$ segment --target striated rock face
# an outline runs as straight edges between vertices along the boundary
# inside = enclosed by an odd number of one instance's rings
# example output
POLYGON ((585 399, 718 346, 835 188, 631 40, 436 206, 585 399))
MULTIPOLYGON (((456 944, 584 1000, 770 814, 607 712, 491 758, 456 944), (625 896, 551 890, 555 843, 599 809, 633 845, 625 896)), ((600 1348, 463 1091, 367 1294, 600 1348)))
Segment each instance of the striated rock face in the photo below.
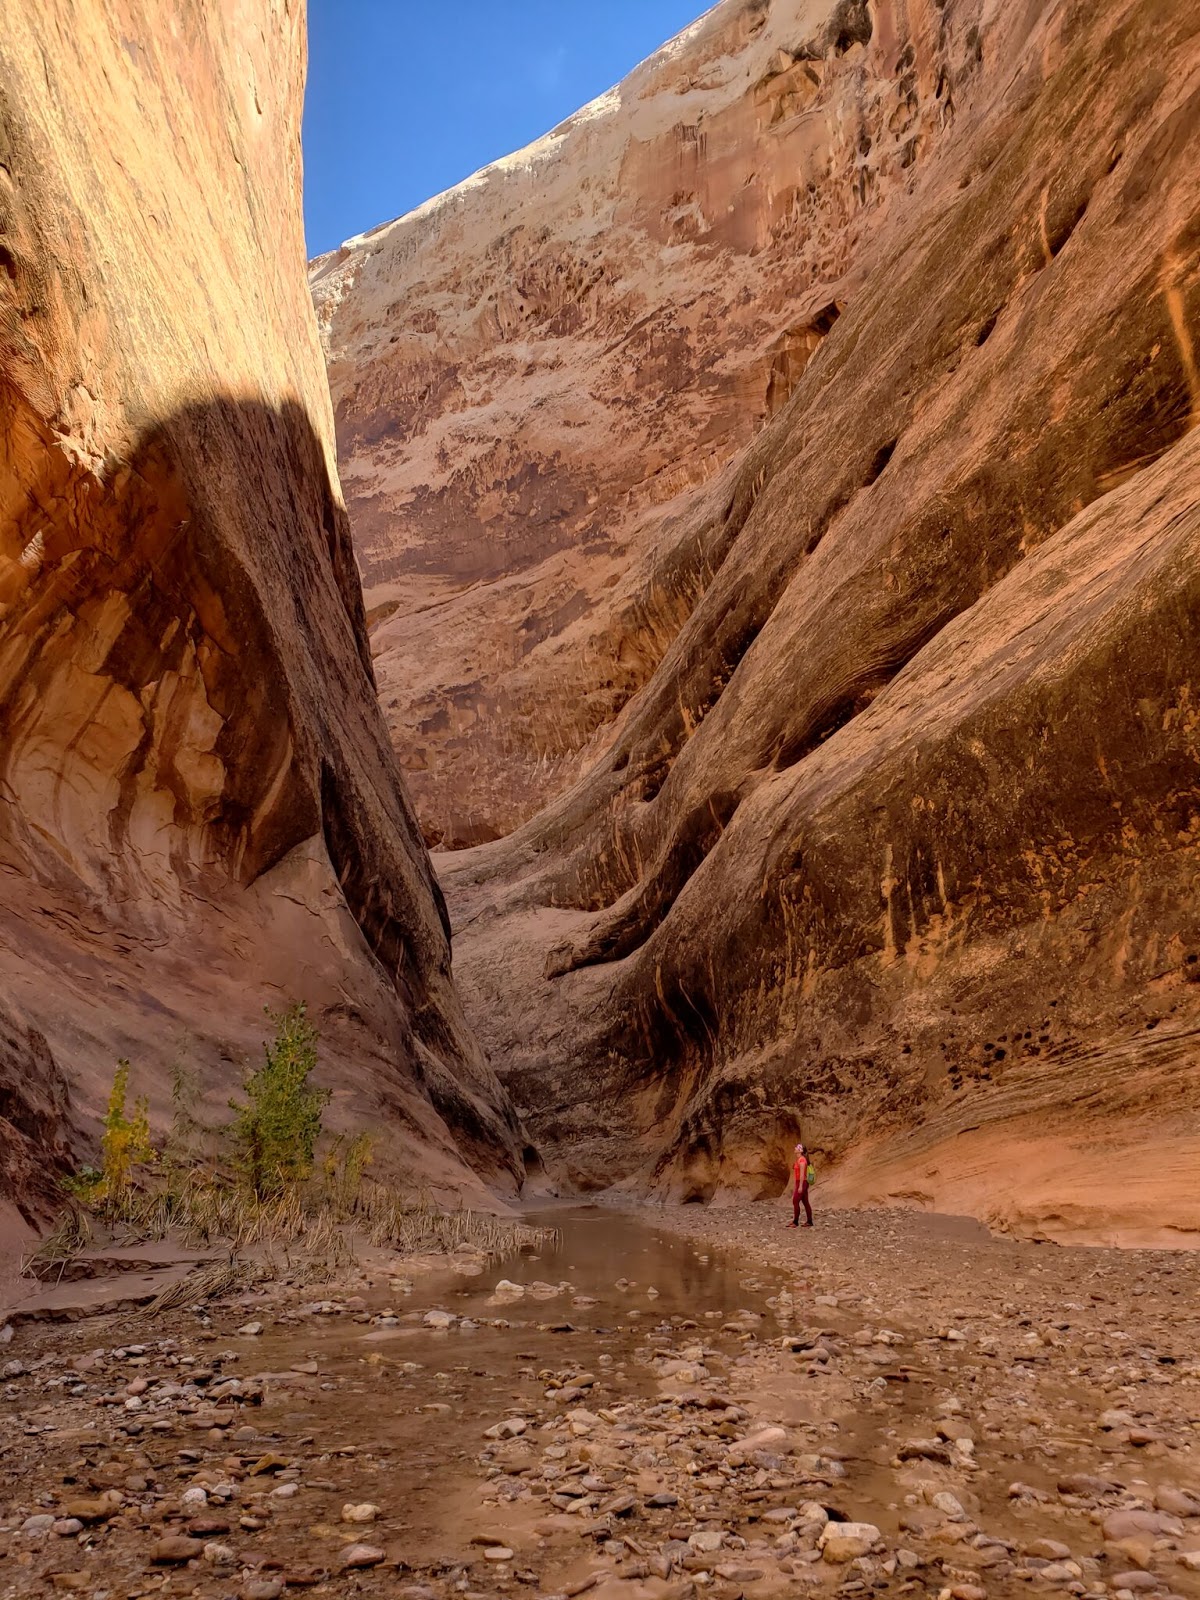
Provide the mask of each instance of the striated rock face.
POLYGON ((839 313, 839 285, 875 212, 925 155, 952 112, 952 87, 977 65, 964 29, 931 33, 920 63, 887 15, 875 49, 867 0, 724 4, 550 136, 400 219, 312 263, 311 277, 334 392, 339 456, 365 588, 382 703, 428 839, 456 847, 494 837, 525 820, 605 745, 613 717, 651 675, 699 596, 710 567, 691 530, 704 488, 782 406, 839 313))
POLYGON ((339 1116, 359 1125, 387 1113, 405 1159, 421 1159, 434 1182, 461 1179, 460 1149, 493 1176, 514 1167, 513 1136, 502 1093, 466 1027, 452 982, 445 912, 375 704, 360 591, 333 456, 330 410, 303 266, 299 133, 305 55, 302 10, 284 0, 163 8, 129 0, 98 7, 2 0, 0 11, 0 986, 0 1153, 9 1190, 26 1193, 18 1151, 59 1154, 99 1110, 118 1054, 163 1114, 173 1061, 196 1072, 219 1109, 266 1031, 263 1005, 306 999, 319 1026, 339 1116))
POLYGON ((582 1186, 619 1179, 683 1198, 778 1191, 797 1130, 816 1148, 826 1197, 904 1200, 975 1212, 1009 1228, 1186 1238, 1200 1226, 1200 930, 1194 886, 1200 866, 1200 434, 1200 15, 1189 2, 813 5, 729 3, 552 140, 320 268, 340 416, 368 576, 438 607, 376 625, 386 697, 435 629, 470 658, 471 718, 435 717, 432 647, 393 725, 407 739, 427 713, 432 830, 456 838, 529 809, 534 728, 545 723, 546 787, 593 737, 583 777, 509 838, 441 859, 471 1013, 551 1165, 582 1186), (659 357, 637 361, 632 318, 604 366, 588 329, 621 300, 604 250, 626 261, 640 226, 638 274, 659 357), (531 650, 538 560, 570 571, 581 620, 531 650), (769 410, 776 412, 729 468, 657 509, 631 463, 654 454, 662 482, 697 485, 769 410), (606 268, 599 288, 578 277, 556 346, 547 292, 577 257, 606 268), (479 616, 510 642, 517 665, 487 679, 479 616), (578 464, 558 428, 568 385, 579 405, 578 464), (416 315, 438 330, 447 365, 422 365, 416 315), (493 438, 494 478, 462 443, 470 427, 493 438), (518 698, 508 745, 489 754, 506 696, 518 698), (797 181, 783 209, 731 190, 782 194, 789 171, 797 181), (628 638, 627 676, 596 665, 628 638), (531 487, 563 486, 557 521, 531 487), (536 309, 522 344, 520 304, 536 309))

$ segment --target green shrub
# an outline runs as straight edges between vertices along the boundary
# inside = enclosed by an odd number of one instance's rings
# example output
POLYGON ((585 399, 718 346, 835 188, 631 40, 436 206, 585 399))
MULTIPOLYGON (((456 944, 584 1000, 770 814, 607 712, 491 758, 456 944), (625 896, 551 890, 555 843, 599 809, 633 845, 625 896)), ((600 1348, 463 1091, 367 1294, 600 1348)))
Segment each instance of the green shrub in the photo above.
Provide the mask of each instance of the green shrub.
POLYGON ((264 1063, 245 1081, 246 1105, 231 1101, 231 1109, 237 1114, 231 1132, 235 1158, 243 1175, 259 1199, 275 1197, 307 1178, 312 1169, 314 1153, 330 1092, 310 1086, 308 1080, 317 1063, 318 1030, 308 1021, 304 1005, 298 1004, 281 1013, 267 1013, 276 1026, 275 1040, 266 1047, 264 1063))
POLYGON ((88 1205, 92 1204, 102 1196, 104 1185, 104 1175, 102 1171, 85 1164, 77 1172, 64 1175, 60 1180, 60 1184, 65 1193, 77 1200, 88 1205))

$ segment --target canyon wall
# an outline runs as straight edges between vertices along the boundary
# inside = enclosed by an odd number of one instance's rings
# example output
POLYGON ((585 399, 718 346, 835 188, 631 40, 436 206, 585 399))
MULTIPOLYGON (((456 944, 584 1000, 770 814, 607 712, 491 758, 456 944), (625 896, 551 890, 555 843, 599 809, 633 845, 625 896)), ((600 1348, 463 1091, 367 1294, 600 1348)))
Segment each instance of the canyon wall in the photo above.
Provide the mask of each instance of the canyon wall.
POLYGON ((931 1204, 1021 1231, 1151 1242, 1200 1242, 1200 912, 1200 434, 1200 16, 1187 0, 1009 0, 727 1, 623 84, 535 147, 316 265, 316 282, 385 705, 434 837, 456 843, 526 821, 507 837, 440 857, 468 1009, 553 1171, 583 1189, 615 1181, 687 1200, 778 1193, 797 1132, 816 1148, 826 1197, 931 1204))
MULTIPOLYGON (((853 258, 865 219, 906 173, 948 114, 949 79, 919 95, 916 62, 864 72, 871 11, 865 0, 756 1, 717 9, 550 136, 401 218, 312 263, 311 278, 334 393, 339 457, 364 582, 382 703, 428 839, 454 848, 492 838, 524 821, 605 745, 614 715, 651 675, 700 594, 687 525, 707 486, 782 405, 839 312, 836 284, 853 258)), ((969 45, 958 37, 927 68, 945 76, 969 45)))
POLYGON ((58 1165, 83 1152, 120 1055, 132 1061, 131 1089, 149 1092, 155 1118, 167 1117, 172 1072, 191 1072, 216 1118, 272 1028, 262 1010, 303 999, 321 1030, 322 1080, 334 1089, 334 1120, 385 1132, 386 1159, 443 1187, 471 1186, 462 1159, 511 1187, 520 1157, 505 1097, 466 1025, 452 980, 446 914, 377 710, 359 582, 334 457, 331 411, 305 273, 299 136, 305 64, 304 9, 285 0, 166 6, 147 0, 78 7, 67 0, 1 0, 0 46, 0 1173, 9 1196, 30 1211, 58 1165))

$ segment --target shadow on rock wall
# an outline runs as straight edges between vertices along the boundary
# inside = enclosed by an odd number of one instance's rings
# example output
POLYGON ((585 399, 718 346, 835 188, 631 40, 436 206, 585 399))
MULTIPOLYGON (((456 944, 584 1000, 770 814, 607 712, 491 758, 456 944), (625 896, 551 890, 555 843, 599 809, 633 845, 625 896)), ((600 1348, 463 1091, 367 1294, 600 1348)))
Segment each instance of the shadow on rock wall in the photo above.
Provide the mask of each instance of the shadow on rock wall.
MULTIPOLYGON (((0 866, 120 934, 169 939, 202 906, 247 891, 306 841, 320 838, 364 946, 326 955, 326 967, 375 965, 404 1022, 400 1074, 440 1062, 452 1084, 457 1066, 470 1063, 491 1104, 475 1104, 470 1088, 441 1095, 469 1127, 468 1144, 486 1148, 492 1162, 515 1169, 514 1135, 497 1109, 502 1100, 463 1021, 450 979, 449 923, 377 710, 361 599, 344 510, 332 486, 323 448, 301 405, 229 400, 187 407, 150 429, 129 449, 95 461, 61 438, 11 380, 0 381, 0 866)), ((10 1077, 3 1114, 24 1144, 61 1150, 65 1095, 43 1108, 42 1045, 10 1077)), ((275 912, 281 923, 305 914, 281 896, 275 912)), ((5 1182, 20 1188, 20 1171, 6 1160, 5 1182)))

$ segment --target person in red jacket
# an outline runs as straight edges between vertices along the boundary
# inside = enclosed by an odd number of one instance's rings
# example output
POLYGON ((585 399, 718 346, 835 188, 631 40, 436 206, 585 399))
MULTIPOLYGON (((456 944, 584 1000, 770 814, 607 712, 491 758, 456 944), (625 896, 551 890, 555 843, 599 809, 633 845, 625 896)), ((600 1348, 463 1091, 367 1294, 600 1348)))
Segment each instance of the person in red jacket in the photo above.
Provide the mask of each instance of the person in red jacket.
POLYGON ((794 1185, 793 1192, 793 1219, 791 1226, 799 1226, 800 1209, 802 1204, 807 1217, 806 1226, 813 1227, 813 1214, 809 1199, 808 1162, 807 1153, 803 1142, 795 1146, 793 1172, 794 1185))

